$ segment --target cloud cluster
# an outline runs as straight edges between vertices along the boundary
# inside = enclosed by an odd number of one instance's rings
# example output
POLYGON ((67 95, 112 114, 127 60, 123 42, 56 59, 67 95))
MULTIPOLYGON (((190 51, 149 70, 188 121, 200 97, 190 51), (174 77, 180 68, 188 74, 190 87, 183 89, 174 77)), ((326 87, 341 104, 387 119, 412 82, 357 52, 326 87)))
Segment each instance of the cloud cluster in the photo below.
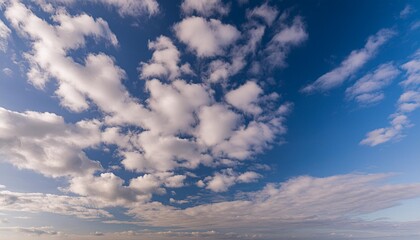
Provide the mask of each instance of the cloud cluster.
POLYGON ((420 107, 420 55, 417 51, 413 59, 403 64, 401 67, 405 72, 405 79, 400 83, 404 90, 397 102, 396 111, 390 115, 390 126, 373 130, 366 134, 366 136, 360 143, 364 145, 375 146, 392 140, 396 140, 402 137, 404 130, 412 125, 409 119, 409 113, 420 107))
POLYGON ((100 123, 94 120, 90 121, 81 121, 74 124, 66 124, 63 118, 52 113, 42 113, 30 111, 22 113, 10 111, 0 107, 0 156, 2 156, 2 160, 10 163, 20 168, 35 170, 47 176, 57 177, 62 176, 76 176, 90 174, 102 168, 99 162, 89 159, 83 151, 84 148, 90 147, 96 145, 100 142, 100 123))
POLYGON ((420 186, 416 184, 385 184, 384 180, 390 175, 382 174, 349 174, 320 178, 305 176, 295 178, 281 184, 267 184, 263 190, 238 196, 234 201, 225 201, 181 209, 165 206, 155 202, 145 205, 137 206, 128 211, 132 214, 136 214, 140 219, 145 219, 147 224, 158 227, 169 226, 175 226, 193 230, 204 230, 210 227, 217 231, 234 231, 239 228, 247 233, 255 233, 262 232, 264 240, 264 234, 274 234, 265 236, 267 238, 280 235, 287 239, 293 236, 303 239, 313 237, 311 232, 301 232, 302 228, 309 229, 317 229, 322 239, 338 229, 352 229, 359 233, 361 238, 374 234, 379 235, 389 226, 386 222, 369 222, 360 220, 360 216, 395 206, 402 200, 419 197, 420 186), (377 225, 377 231, 365 226, 370 224, 377 225))
POLYGON ((187 45, 189 49, 195 53, 200 57, 210 57, 220 55, 222 55, 228 47, 234 43, 240 37, 240 32, 233 26, 228 24, 224 24, 220 21, 215 19, 206 20, 205 18, 195 16, 183 19, 183 20, 175 25, 174 28, 177 38, 182 42, 187 45))

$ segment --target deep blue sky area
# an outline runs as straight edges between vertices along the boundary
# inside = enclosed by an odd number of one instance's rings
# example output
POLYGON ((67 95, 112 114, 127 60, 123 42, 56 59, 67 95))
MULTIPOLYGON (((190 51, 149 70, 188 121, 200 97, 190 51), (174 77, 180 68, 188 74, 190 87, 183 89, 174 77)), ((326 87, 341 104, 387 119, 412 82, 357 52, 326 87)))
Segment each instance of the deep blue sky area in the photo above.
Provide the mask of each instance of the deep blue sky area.
POLYGON ((342 240, 349 239, 420 240, 420 137, 420 1, 366 1, 346 1, 162 0, 0 0, 0 239, 69 239, 173 240, 182 239, 259 239, 342 240))

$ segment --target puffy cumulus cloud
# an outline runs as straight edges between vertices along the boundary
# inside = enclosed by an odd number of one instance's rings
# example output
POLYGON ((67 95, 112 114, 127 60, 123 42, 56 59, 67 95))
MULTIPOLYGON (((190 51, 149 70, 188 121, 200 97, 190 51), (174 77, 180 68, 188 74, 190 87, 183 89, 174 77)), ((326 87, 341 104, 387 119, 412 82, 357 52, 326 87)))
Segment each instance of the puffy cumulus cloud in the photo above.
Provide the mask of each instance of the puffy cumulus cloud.
MULTIPOLYGON (((118 41, 105 20, 92 17, 84 13, 76 16, 70 14, 63 9, 51 12, 51 18, 42 19, 31 11, 31 6, 17 1, 6 3, 5 16, 15 30, 30 43, 30 50, 23 55, 29 63, 27 75, 30 83, 41 90, 50 81, 56 81, 55 94, 63 107, 73 112, 80 112, 97 107, 103 120, 86 120, 71 124, 65 123, 64 119, 54 114, 29 112, 21 113, 2 110, 1 128, 6 129, 0 135, 4 145, 0 149, 10 162, 18 167, 30 169, 52 177, 66 176, 69 184, 61 190, 90 199, 103 208, 151 202, 152 194, 164 194, 167 188, 183 187, 188 176, 199 180, 188 172, 201 166, 214 167, 218 166, 233 167, 240 164, 240 160, 250 160, 257 154, 268 148, 286 132, 285 119, 293 104, 277 102, 279 95, 266 91, 254 81, 249 81, 236 88, 227 80, 247 66, 247 57, 258 55, 259 44, 269 23, 259 22, 255 19, 264 18, 262 11, 277 11, 268 6, 249 14, 243 37, 234 26, 221 23, 217 20, 198 17, 188 17, 174 26, 176 36, 200 57, 214 57, 226 53, 229 59, 211 59, 215 66, 210 71, 214 73, 218 68, 216 61, 220 60, 227 73, 213 74, 211 82, 197 75, 198 81, 188 81, 180 79, 182 74, 195 76, 190 64, 181 62, 180 52, 168 37, 161 36, 149 43, 149 48, 153 53, 150 60, 141 62, 139 67, 140 77, 145 80, 145 99, 141 102, 130 95, 122 82, 125 77, 125 71, 118 66, 113 58, 103 53, 88 53, 76 60, 73 56, 74 52, 86 48, 89 37, 117 47, 118 41), (100 164, 88 158, 83 150, 93 147, 115 151, 113 157, 119 158, 118 170, 134 172, 132 179, 124 179, 115 168, 110 167, 105 173, 100 164), (220 95, 213 86, 222 80, 224 85, 220 95)), ((201 187, 214 186, 222 174, 227 180, 227 188, 234 184, 252 182, 260 177, 256 172, 237 173, 226 171, 201 181, 201 187)), ((285 50, 289 44, 286 39, 284 43, 285 50)))
POLYGON ((54 12, 56 6, 64 5, 69 6, 80 4, 80 2, 85 3, 97 3, 117 9, 118 13, 122 16, 136 16, 147 15, 151 16, 157 14, 159 11, 159 3, 155 0, 95 0, 87 2, 78 0, 35 0, 35 2, 41 6, 44 11, 50 12, 54 12))
POLYGON ((149 201, 153 194, 162 194, 166 193, 165 188, 178 188, 183 187, 186 176, 184 175, 177 175, 172 172, 157 172, 152 174, 145 174, 132 179, 126 185, 124 180, 112 173, 103 173, 98 176, 85 176, 72 178, 69 182, 69 187, 62 189, 65 191, 75 193, 79 195, 84 196, 95 201, 98 206, 106 207, 119 206, 128 206, 133 202, 142 203, 149 201))
POLYGON ((44 113, 29 111, 22 113, 11 111, 0 107, 0 154, 3 160, 21 168, 34 170, 48 176, 56 177, 63 176, 75 176, 89 174, 102 168, 99 162, 89 159, 83 151, 84 148, 92 147, 100 143, 100 124, 97 120, 83 121, 72 124, 65 123, 63 118, 52 113, 44 113))
MULTIPOLYGON (((384 180, 390 176, 386 174, 349 174, 320 178, 305 176, 298 177, 280 184, 268 184, 262 190, 245 194, 232 201, 225 201, 180 209, 163 205, 156 202, 134 207, 128 211, 144 220, 149 226, 161 227, 165 226, 180 227, 197 230, 208 230, 210 225, 214 231, 234 231, 240 229, 242 233, 254 233, 273 234, 262 239, 276 238, 280 235, 288 239, 292 236, 298 236, 304 239, 312 236, 312 232, 301 232, 303 226, 307 229, 316 229, 320 236, 328 236, 333 231, 348 229, 351 232, 361 230, 366 237, 373 229, 360 227, 365 224, 382 225, 385 230, 388 224, 376 221, 366 221, 360 220, 360 216, 398 205, 402 201, 420 196, 420 184, 386 184, 384 180)), ((378 229, 377 234, 381 233, 382 229, 378 229)))
POLYGON ((11 30, 5 25, 3 21, 0 20, 0 51, 6 52, 8 44, 8 39, 11 32, 11 30))
POLYGON ((270 146, 270 145, 277 137, 286 133, 287 129, 285 125, 286 117, 293 107, 293 103, 285 103, 276 110, 268 115, 261 117, 261 120, 255 120, 251 121, 246 125, 239 126, 231 135, 229 139, 219 143, 212 150, 215 155, 242 160, 253 156, 258 153, 260 153, 270 146))
POLYGON ((248 81, 243 85, 236 89, 229 92, 225 95, 227 102, 237 108, 247 113, 256 114, 261 114, 262 110, 257 103, 259 96, 264 92, 256 83, 252 81, 248 81))
POLYGON ((391 63, 387 63, 381 65, 376 69, 372 72, 365 75, 361 78, 352 86, 346 89, 346 97, 349 99, 354 100, 361 104, 365 104, 366 105, 376 103, 380 101, 384 98, 384 94, 382 91, 382 89, 391 83, 394 78, 398 76, 399 70, 391 63))
POLYGON ((364 139, 359 143, 363 145, 374 146, 393 140, 397 140, 403 137, 403 130, 414 125, 410 123, 409 117, 409 113, 420 107, 420 92, 419 88, 420 84, 420 54, 417 52, 414 56, 414 58, 401 66, 402 69, 405 70, 405 79, 400 83, 404 90, 397 102, 396 111, 390 115, 390 126, 373 130, 367 133, 364 139))
POLYGON ((196 53, 198 57, 210 57, 223 54, 225 50, 239 38, 240 32, 233 26, 228 24, 224 24, 218 20, 214 19, 206 20, 205 18, 197 17, 190 17, 184 19, 175 25, 174 28, 177 38, 182 42, 188 46, 188 48, 196 53))
POLYGON ((11 23, 13 27, 31 40, 33 48, 31 52, 26 53, 26 58, 30 61, 31 67, 27 74, 30 82, 37 87, 42 88, 51 77, 58 81, 58 88, 55 92, 59 98, 61 105, 73 111, 78 112, 85 110, 89 107, 89 100, 96 104, 100 109, 109 114, 107 121, 111 123, 129 123, 140 125, 138 117, 148 113, 131 97, 120 81, 125 77, 125 72, 115 65, 112 58, 102 53, 96 54, 89 54, 84 60, 84 65, 78 63, 68 56, 67 51, 71 49, 76 49, 84 45, 86 36, 102 37, 113 44, 117 44, 116 36, 110 31, 107 23, 101 19, 96 20, 85 14, 73 17, 62 11, 53 17, 59 25, 51 25, 35 15, 24 5, 18 2, 13 2, 7 7, 5 15, 11 23))
POLYGON ((69 187, 63 190, 72 192, 82 196, 88 196, 91 198, 101 202, 102 206, 108 206, 106 205, 114 206, 119 205, 136 200, 136 196, 134 192, 129 188, 123 185, 125 181, 112 173, 103 173, 98 176, 89 175, 78 177, 73 178, 69 181, 70 185, 69 187))
POLYGON ((146 88, 150 94, 148 101, 148 107, 152 110, 150 121, 146 120, 146 126, 153 132, 168 134, 179 133, 179 132, 186 133, 190 132, 192 126, 195 122, 194 112, 199 108, 210 103, 212 98, 205 85, 199 84, 189 84, 179 79, 171 84, 164 84, 156 79, 146 82, 146 88))
POLYGON ((4 212, 13 212, 52 213, 71 216, 75 216, 79 218, 92 219, 104 217, 111 217, 111 214, 104 210, 98 207, 96 202, 84 197, 74 197, 61 195, 38 193, 25 193, 13 192, 5 190, 0 190, 0 210, 4 212))
POLYGON ((344 59, 338 67, 325 74, 320 77, 314 82, 304 87, 301 91, 305 93, 311 93, 319 91, 327 91, 342 84, 346 80, 354 74, 361 68, 376 54, 377 50, 391 38, 396 34, 393 31, 388 29, 382 29, 375 34, 369 37, 365 45, 362 49, 354 50, 344 59))
POLYGON ((189 169, 197 168, 201 163, 206 164, 206 162, 211 162, 212 158, 204 153, 201 153, 199 146, 192 141, 174 136, 160 136, 148 131, 138 135, 138 143, 141 147, 141 151, 123 151, 122 154, 124 157, 122 163, 126 169, 141 172, 170 171, 170 170, 181 167, 189 169))
POLYGON ((232 135, 233 131, 237 127, 240 116, 233 112, 229 110, 226 106, 219 104, 215 104, 210 106, 206 106, 201 109, 198 115, 200 122, 198 128, 197 135, 202 142, 208 146, 213 146, 227 139, 232 135))
POLYGON ((282 67, 286 66, 285 60, 292 47, 299 46, 308 38, 308 34, 306 30, 305 24, 300 16, 296 16, 290 24, 285 23, 282 17, 281 19, 280 30, 274 35, 266 47, 264 51, 266 56, 265 59, 265 63, 269 65, 271 68, 282 67))
POLYGON ((180 54, 178 50, 169 38, 164 36, 160 36, 155 41, 149 42, 148 46, 150 50, 154 50, 151 60, 147 63, 141 62, 139 67, 140 73, 140 77, 144 79, 156 77, 166 78, 172 80, 176 79, 180 74, 180 69, 178 66, 180 59, 180 54))
POLYGON ((214 15, 226 15, 229 13, 230 9, 229 5, 223 3, 222 0, 184 0, 182 4, 181 5, 181 9, 183 13, 187 15, 198 14, 198 15, 208 17, 214 15))
POLYGON ((257 181, 261 176, 258 173, 251 171, 246 172, 241 174, 234 172, 234 170, 230 168, 223 170, 222 171, 217 173, 213 176, 208 177, 204 180, 208 183, 207 184, 206 188, 214 192, 224 192, 226 191, 232 186, 236 183, 248 183, 257 181))

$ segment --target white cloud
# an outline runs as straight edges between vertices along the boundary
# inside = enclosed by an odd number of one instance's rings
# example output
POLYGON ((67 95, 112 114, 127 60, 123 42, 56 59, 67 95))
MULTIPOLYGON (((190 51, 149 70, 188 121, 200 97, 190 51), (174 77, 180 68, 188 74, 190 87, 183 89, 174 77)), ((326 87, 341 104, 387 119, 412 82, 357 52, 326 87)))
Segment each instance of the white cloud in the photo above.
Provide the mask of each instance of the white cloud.
POLYGON ((8 39, 11 32, 11 30, 5 25, 3 21, 0 20, 0 51, 6 52, 8 44, 8 39))
POLYGON ((101 19, 96 20, 85 14, 73 17, 62 11, 53 17, 59 24, 55 26, 49 24, 35 15, 24 5, 14 1, 6 10, 5 15, 16 29, 31 40, 33 48, 26 56, 32 67, 27 73, 30 83, 41 89, 51 77, 58 81, 58 88, 56 92, 63 106, 73 111, 79 112, 85 110, 89 107, 89 99, 110 116, 106 118, 109 123, 131 123, 137 125, 141 124, 137 116, 147 115, 147 111, 130 96, 120 81, 125 77, 125 73, 122 69, 115 65, 113 59, 103 53, 95 54, 88 54, 84 61, 84 65, 75 62, 71 57, 67 56, 67 51, 81 47, 85 44, 85 36, 101 37, 113 44, 117 44, 116 36, 110 31, 107 23, 101 19))
POLYGON ((11 77, 13 75, 13 71, 11 69, 6 67, 7 68, 3 68, 2 71, 6 76, 11 77))
MULTIPOLYGON (((388 223, 379 221, 365 221, 360 219, 361 216, 398 205, 402 201, 420 196, 420 184, 387 184, 383 181, 390 175, 382 174, 349 174, 320 178, 305 176, 294 178, 281 184, 267 184, 263 190, 244 194, 231 201, 224 201, 180 209, 162 205, 156 202, 134 207, 128 212, 144 220, 152 226, 157 227, 171 226, 204 231, 209 230, 209 226, 216 231, 225 231, 234 232, 240 229, 242 233, 254 234, 259 232, 263 234, 262 239, 277 239, 280 235, 289 240, 293 235, 299 239, 313 238, 313 231, 302 231, 302 228, 316 230, 322 240, 324 236, 330 237, 330 232, 346 230, 354 234, 358 233, 361 239, 370 235, 373 231, 379 235, 389 227, 388 223), (364 227, 362 226, 378 224, 378 228, 364 227)), ((223 184, 214 184, 215 189, 224 189, 217 186, 231 182, 227 173, 228 177, 219 181, 223 184)), ((400 231, 404 232, 403 226, 400 231)))
POLYGON ((263 19, 266 24, 270 26, 274 21, 276 18, 278 14, 278 10, 274 7, 270 6, 266 3, 263 4, 247 12, 247 17, 250 18, 259 18, 263 19))
POLYGON ((261 113, 262 109, 257 105, 259 96, 264 92, 254 81, 248 81, 243 85, 238 88, 233 90, 229 92, 225 95, 227 102, 237 108, 245 112, 257 115, 261 113))
POLYGON ((401 67, 406 73, 406 79, 400 83, 404 90, 397 102, 396 110, 390 117, 390 126, 373 130, 367 133, 365 137, 359 144, 374 146, 393 140, 397 140, 403 137, 403 131, 408 128, 414 125, 410 123, 408 114, 420 107, 420 91, 418 88, 420 85, 420 65, 419 54, 415 54, 413 59, 402 65, 401 67))
POLYGON ((197 135, 201 141, 208 146, 213 146, 230 137, 237 126, 240 116, 231 111, 225 106, 219 104, 215 104, 215 105, 203 107, 200 111, 198 115, 200 122, 198 129, 197 135))
POLYGON ((258 173, 250 171, 240 174, 236 172, 233 169, 229 168, 216 173, 214 176, 208 177, 204 180, 208 183, 207 184, 206 188, 214 192, 225 192, 232 186, 237 183, 248 183, 257 181, 261 176, 258 173))
POLYGON ((375 146, 389 141, 395 139, 402 137, 401 132, 406 128, 410 126, 410 124, 409 120, 407 116, 403 114, 398 114, 394 116, 392 116, 389 127, 376 129, 366 134, 366 137, 359 143, 363 145, 375 146))
POLYGON ((415 12, 415 8, 414 10, 412 6, 407 4, 400 12, 399 16, 401 17, 399 18, 406 18, 414 12, 415 12))
POLYGON ((379 47, 386 43, 396 33, 388 29, 382 29, 374 35, 369 37, 365 45, 362 49, 354 50, 344 59, 338 67, 325 74, 320 77, 314 82, 306 86, 302 90, 302 92, 307 93, 311 93, 319 91, 327 91, 331 89, 340 85, 354 74, 370 60, 376 53, 379 47))
POLYGON ((175 81, 171 84, 165 84, 155 79, 146 82, 146 89, 150 92, 150 96, 148 100, 148 107, 153 111, 150 115, 154 118, 145 121, 146 126, 152 131, 157 133, 172 134, 181 132, 186 133, 190 132, 195 122, 194 112, 198 110, 202 106, 209 104, 212 98, 203 84, 188 84, 184 81, 180 80, 175 81))
POLYGON ((12 164, 20 168, 35 170, 47 176, 57 177, 62 176, 75 176, 88 174, 101 169, 100 163, 89 159, 83 151, 84 148, 92 147, 100 143, 100 123, 94 120, 88 121, 81 121, 74 124, 69 124, 65 123, 63 118, 52 113, 42 113, 30 111, 22 113, 11 111, 0 107, 0 154, 3 160, 12 164))
POLYGON ((376 103, 383 99, 384 95, 382 89, 389 85, 395 77, 397 77, 400 71, 391 63, 387 63, 381 65, 376 69, 372 72, 365 75, 361 78, 352 86, 346 89, 346 98, 351 99, 357 100, 356 101, 361 104, 371 104, 376 103))
POLYGON ((149 63, 141 62, 139 67, 140 73, 141 78, 145 79, 150 78, 156 77, 167 78, 173 80, 180 75, 180 69, 178 66, 180 59, 180 54, 178 50, 169 38, 164 36, 160 36, 154 41, 148 43, 148 49, 155 50, 149 63))
POLYGON ((237 130, 234 131, 229 139, 216 145, 213 149, 213 153, 217 156, 225 156, 231 158, 243 160, 251 157, 256 154, 261 152, 270 146, 271 143, 279 136, 285 134, 287 130, 284 124, 286 115, 291 111, 293 104, 289 103, 284 103, 275 112, 271 112, 269 116, 262 117, 263 121, 252 121, 245 125, 240 126, 237 130))
POLYGON ((264 62, 272 68, 279 67, 283 67, 286 65, 285 60, 292 47, 298 46, 307 40, 308 36, 304 22, 300 16, 296 16, 290 25, 283 23, 280 26, 279 31, 272 38, 265 49, 266 58, 264 62))
POLYGON ((239 38, 240 32, 233 26, 228 24, 224 24, 218 20, 214 19, 207 20, 200 17, 190 17, 184 19, 175 25, 174 28, 177 38, 182 42, 188 46, 190 50, 194 51, 198 57, 209 57, 223 54, 225 50, 239 38))
POLYGON ((184 0, 182 4, 181 5, 181 9, 183 13, 187 15, 198 14, 198 15, 208 17, 214 15, 226 15, 229 13, 230 9, 229 5, 223 3, 222 0, 184 0))
POLYGON ((58 214, 71 216, 75 216, 79 218, 84 218, 91 219, 103 217, 111 217, 111 214, 104 210, 96 207, 97 203, 85 197, 73 197, 69 196, 39 193, 23 193, 0 190, 0 210, 3 212, 24 212, 39 213, 41 212, 58 214))

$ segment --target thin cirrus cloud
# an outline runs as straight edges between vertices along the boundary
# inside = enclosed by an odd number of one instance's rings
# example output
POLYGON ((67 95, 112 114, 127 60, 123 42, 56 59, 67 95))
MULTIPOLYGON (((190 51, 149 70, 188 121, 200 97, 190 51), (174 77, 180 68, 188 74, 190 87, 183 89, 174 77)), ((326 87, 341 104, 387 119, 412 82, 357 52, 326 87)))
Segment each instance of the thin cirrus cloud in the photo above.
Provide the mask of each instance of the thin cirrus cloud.
POLYGON ((394 31, 387 29, 382 29, 375 34, 369 37, 364 47, 360 49, 352 51, 349 56, 346 57, 337 68, 334 69, 329 72, 324 74, 312 83, 304 87, 301 91, 305 93, 323 92, 339 86, 345 81, 349 78, 367 63, 376 53, 379 47, 386 43, 391 37, 395 35, 394 31))

